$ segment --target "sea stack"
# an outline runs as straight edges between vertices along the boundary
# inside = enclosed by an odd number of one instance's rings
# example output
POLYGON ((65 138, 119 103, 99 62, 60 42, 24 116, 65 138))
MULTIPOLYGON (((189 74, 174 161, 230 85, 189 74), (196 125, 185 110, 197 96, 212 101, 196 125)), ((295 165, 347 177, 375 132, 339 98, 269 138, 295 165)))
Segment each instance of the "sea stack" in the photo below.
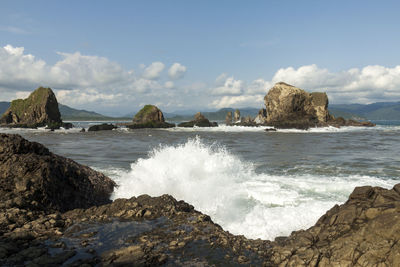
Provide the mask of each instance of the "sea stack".
POLYGON ((127 125, 127 127, 132 129, 141 128, 170 128, 175 126, 176 125, 165 122, 164 116, 162 112, 159 108, 154 105, 146 105, 134 116, 132 124, 127 125))
POLYGON ((225 119, 226 125, 232 125, 232 113, 230 110, 227 114, 225 119))
POLYGON ((192 120, 188 122, 183 122, 179 124, 178 123, 178 127, 195 127, 193 126, 202 127, 214 127, 218 126, 217 122, 210 122, 201 112, 197 112, 194 116, 194 120, 192 120))
POLYGON ((40 87, 31 93, 28 98, 13 100, 10 106, 3 115, 0 120, 1 124, 12 127, 26 127, 31 128, 47 126, 52 129, 57 128, 63 125, 60 114, 56 97, 52 90, 49 88, 40 87))
POLYGON ((240 110, 238 109, 236 109, 234 113, 234 119, 233 117, 234 123, 236 123, 240 122, 240 110))

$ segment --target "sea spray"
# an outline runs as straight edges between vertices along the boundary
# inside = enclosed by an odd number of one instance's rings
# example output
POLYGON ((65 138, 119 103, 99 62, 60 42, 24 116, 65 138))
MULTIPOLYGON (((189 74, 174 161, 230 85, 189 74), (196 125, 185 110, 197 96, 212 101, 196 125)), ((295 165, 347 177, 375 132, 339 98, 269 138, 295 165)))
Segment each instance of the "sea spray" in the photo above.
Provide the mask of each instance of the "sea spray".
POLYGON ((384 180, 374 177, 355 176, 341 177, 327 177, 311 175, 279 176, 266 173, 256 173, 254 165, 240 158, 218 144, 207 145, 200 138, 189 139, 183 144, 171 146, 160 146, 152 150, 146 158, 141 158, 131 164, 131 171, 113 170, 109 174, 119 185, 114 194, 113 198, 127 198, 143 194, 154 196, 165 194, 170 194, 179 200, 183 200, 195 206, 196 209, 211 216, 214 222, 218 223, 225 229, 235 234, 242 234, 250 238, 274 239, 276 236, 287 235, 292 231, 307 228, 314 224, 321 215, 334 205, 345 201, 355 186, 366 185, 375 185, 389 188, 396 182, 391 180, 384 180))

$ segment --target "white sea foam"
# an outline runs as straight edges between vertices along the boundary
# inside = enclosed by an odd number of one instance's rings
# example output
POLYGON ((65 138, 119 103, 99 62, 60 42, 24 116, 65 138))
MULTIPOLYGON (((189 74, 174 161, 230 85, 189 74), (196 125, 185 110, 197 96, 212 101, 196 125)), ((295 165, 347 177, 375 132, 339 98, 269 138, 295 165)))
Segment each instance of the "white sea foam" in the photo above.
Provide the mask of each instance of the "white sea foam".
POLYGON ((326 177, 306 175, 292 176, 276 176, 265 173, 259 174, 255 172, 253 164, 242 160, 225 149, 217 145, 207 146, 198 137, 178 146, 164 146, 157 148, 150 152, 148 158, 141 158, 131 165, 131 171, 111 170, 107 173, 119 184, 112 198, 128 197, 144 194, 158 196, 167 193, 178 199, 182 199, 195 206, 195 208, 211 216, 213 220, 227 230, 235 234, 243 234, 248 237, 255 238, 273 239, 277 236, 290 234, 291 231, 310 227, 322 215, 335 204, 345 201, 355 186, 366 185, 375 185, 389 188, 397 182, 390 180, 385 180, 375 177, 360 176, 342 177, 326 177))

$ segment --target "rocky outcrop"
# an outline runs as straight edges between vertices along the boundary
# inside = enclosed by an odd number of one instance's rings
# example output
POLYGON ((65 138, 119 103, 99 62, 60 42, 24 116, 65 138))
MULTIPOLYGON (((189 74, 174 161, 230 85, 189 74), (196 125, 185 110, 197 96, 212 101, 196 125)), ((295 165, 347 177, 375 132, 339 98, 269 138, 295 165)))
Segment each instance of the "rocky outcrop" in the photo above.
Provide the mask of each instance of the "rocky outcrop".
POLYGON ((112 124, 102 123, 104 124, 90 126, 88 129, 88 131, 99 131, 108 130, 112 130, 118 128, 114 125, 112 124))
POLYGON ((240 122, 240 116, 241 118, 240 114, 240 110, 236 109, 234 113, 234 115, 233 122, 236 123, 240 122))
POLYGON ((86 166, 81 165, 71 160, 54 154, 41 144, 27 141, 18 135, 14 135, 0 134, 0 201, 3 208, 28 208, 32 210, 44 210, 48 212, 57 211, 64 211, 80 207, 88 207, 107 203, 115 185, 113 181, 102 174, 93 170, 86 166))
POLYGON ((266 109, 260 109, 257 116, 255 117, 254 122, 257 124, 265 124, 267 120, 267 114, 266 109))
POLYGON ((52 129, 64 126, 62 122, 57 100, 53 92, 50 88, 46 88, 40 87, 31 93, 28 98, 13 100, 10 106, 0 119, 0 123, 12 127, 27 127, 31 128, 47 126, 52 129))
POLYGON ((400 183, 390 190, 367 186, 356 188, 344 204, 335 206, 319 219, 317 223, 309 229, 294 232, 288 237, 278 237, 275 241, 253 240, 231 234, 212 222, 210 217, 197 211, 189 204, 167 195, 156 197, 144 195, 127 199, 118 199, 111 203, 93 207, 89 205, 105 202, 102 196, 108 195, 114 184, 106 177, 71 160, 51 154, 43 145, 29 142, 17 135, 1 134, 0 147, 0 266, 57 266, 61 265, 78 266, 211 266, 387 266, 400 266, 400 183), (101 199, 92 198, 97 194, 101 199))
POLYGON ((231 125, 232 123, 232 118, 233 120, 232 116, 232 112, 230 111, 229 111, 226 116, 225 121, 226 125, 231 125))
POLYGON ((347 121, 340 119, 336 119, 331 115, 329 114, 328 107, 329 102, 326 93, 317 92, 309 93, 301 89, 285 83, 283 82, 279 82, 272 87, 264 98, 267 113, 266 124, 278 128, 290 128, 307 129, 311 127, 334 126, 338 127, 343 126, 375 126, 371 123, 363 123, 352 121, 347 121))
POLYGON ((280 238, 273 243, 270 251, 272 264, 279 266, 400 266, 400 230, 400 184, 397 184, 393 189, 389 190, 377 187, 364 186, 355 188, 347 202, 340 206, 336 205, 318 220, 316 224, 308 230, 294 232, 289 238, 280 238))
POLYGON ((170 128, 175 126, 174 124, 166 123, 162 111, 157 107, 153 105, 146 105, 134 116, 133 121, 133 123, 131 124, 126 125, 127 127, 132 129, 145 128, 170 128))
POLYGON ((199 112, 194 115, 194 120, 187 122, 183 122, 179 124, 178 123, 178 127, 195 127, 193 126, 200 127, 216 127, 218 126, 217 122, 210 122, 204 115, 199 112))

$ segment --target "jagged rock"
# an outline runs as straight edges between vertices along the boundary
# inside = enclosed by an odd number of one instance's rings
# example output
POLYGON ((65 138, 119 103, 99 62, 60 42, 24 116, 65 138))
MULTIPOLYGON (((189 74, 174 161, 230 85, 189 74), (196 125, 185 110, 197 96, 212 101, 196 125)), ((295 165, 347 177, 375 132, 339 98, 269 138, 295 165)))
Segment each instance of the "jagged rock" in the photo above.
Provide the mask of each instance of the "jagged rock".
POLYGON ((387 266, 400 266, 400 230, 399 220, 400 216, 400 183, 390 190, 377 187, 365 186, 355 188, 347 202, 340 206, 336 205, 318 220, 316 224, 307 230, 293 232, 290 237, 274 242, 270 253, 272 262, 279 266, 387 266))
POLYGON ((236 109, 234 113, 234 118, 233 119, 234 123, 240 122, 240 110, 236 109))
POLYGON ((13 127, 27 127, 32 128, 46 126, 53 129, 58 128, 63 125, 58 107, 58 103, 53 91, 49 88, 40 87, 31 93, 28 98, 13 100, 10 106, 0 119, 0 123, 13 127))
POLYGON ((187 122, 183 122, 179 124, 178 123, 178 127, 195 127, 193 126, 202 127, 214 127, 218 126, 217 122, 210 122, 204 115, 199 112, 195 114, 194 119, 194 120, 187 122))
POLYGON ((272 87, 264 98, 267 114, 266 124, 278 128, 289 128, 306 129, 313 127, 330 126, 330 125, 339 127, 344 125, 353 126, 374 126, 373 124, 366 122, 344 121, 341 119, 336 119, 331 115, 329 114, 328 107, 329 102, 326 93, 315 92, 313 93, 307 93, 306 91, 283 82, 279 82, 272 87))
POLYGON ((86 166, 81 165, 72 160, 53 154, 45 147, 38 143, 28 141, 18 135, 6 134, 0 134, 0 200, 3 208, 10 208, 52 211, 64 211, 76 208, 81 208, 108 203, 115 184, 112 180, 100 173, 93 170, 86 166))
POLYGON ((112 130, 118 127, 114 126, 116 125, 104 123, 100 125, 94 125, 89 127, 88 130, 89 131, 99 131, 108 130, 112 130))
POLYGON ((153 105, 146 105, 134 116, 133 121, 133 123, 131 124, 126 125, 127 127, 132 129, 145 128, 170 128, 175 126, 174 124, 166 123, 162 111, 157 107, 153 105))
POLYGON ((232 111, 228 112, 225 119, 226 125, 231 125, 232 123, 232 112, 230 112, 232 111))
POLYGON ((257 116, 255 117, 254 122, 257 124, 265 124, 267 120, 267 114, 266 109, 260 109, 257 116))

